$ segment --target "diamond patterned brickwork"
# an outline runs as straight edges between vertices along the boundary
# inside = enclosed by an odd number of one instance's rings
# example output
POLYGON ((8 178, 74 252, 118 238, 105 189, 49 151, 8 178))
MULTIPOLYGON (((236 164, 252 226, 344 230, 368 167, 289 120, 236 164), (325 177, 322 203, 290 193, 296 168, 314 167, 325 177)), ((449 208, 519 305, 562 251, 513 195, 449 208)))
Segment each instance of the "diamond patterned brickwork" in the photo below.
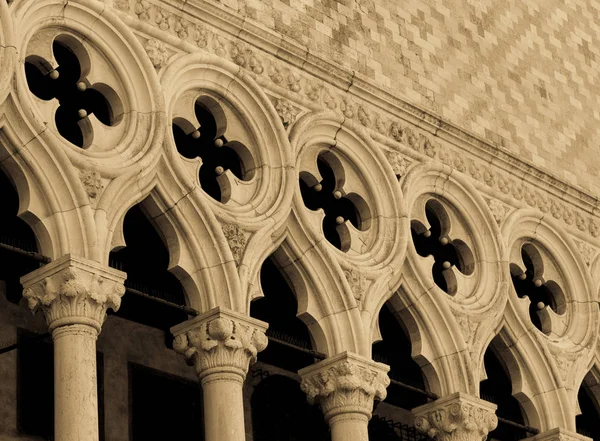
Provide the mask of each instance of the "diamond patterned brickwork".
POLYGON ((518 154, 521 158, 553 173, 566 181, 597 193, 600 188, 600 157, 596 154, 600 137, 599 111, 600 85, 598 73, 600 58, 600 3, 592 0, 534 0, 526 2, 514 0, 311 0, 223 0, 223 4, 237 10, 242 14, 307 46, 309 51, 350 69, 405 98, 473 132, 518 154))

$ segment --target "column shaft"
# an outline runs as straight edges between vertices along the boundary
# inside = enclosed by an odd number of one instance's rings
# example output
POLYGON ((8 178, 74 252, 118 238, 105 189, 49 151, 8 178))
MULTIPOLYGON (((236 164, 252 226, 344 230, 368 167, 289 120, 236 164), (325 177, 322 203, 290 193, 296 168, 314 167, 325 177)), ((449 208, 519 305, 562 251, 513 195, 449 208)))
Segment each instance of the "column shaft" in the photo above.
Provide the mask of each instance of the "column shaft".
POLYGON ((242 387, 244 379, 240 375, 232 373, 216 373, 203 377, 201 382, 203 390, 204 402, 204 411, 205 441, 245 441, 244 413, 242 387))
POLYGON ((55 437, 56 441, 97 441, 99 437, 97 389, 96 348, 97 331, 93 327, 77 324, 57 328, 53 331, 54 349, 55 437))
POLYGON ((331 437, 332 441, 369 441, 368 430, 368 423, 369 419, 366 415, 359 413, 344 413, 330 418, 329 423, 331 431, 331 437))

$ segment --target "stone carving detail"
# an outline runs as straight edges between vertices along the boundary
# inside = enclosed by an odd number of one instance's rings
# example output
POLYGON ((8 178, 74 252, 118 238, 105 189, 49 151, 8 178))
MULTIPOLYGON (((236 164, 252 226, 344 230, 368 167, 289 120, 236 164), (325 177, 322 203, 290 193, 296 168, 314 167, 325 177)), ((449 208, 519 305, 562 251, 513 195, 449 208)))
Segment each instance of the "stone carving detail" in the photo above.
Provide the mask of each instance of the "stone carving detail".
POLYGON ((235 261, 238 266, 244 253, 246 246, 247 241, 244 232, 238 225, 234 224, 229 224, 227 223, 222 225, 222 230, 228 243, 233 255, 235 261))
POLYGON ((230 369, 243 377, 247 374, 249 365, 255 362, 258 353, 267 347, 268 341, 265 335, 266 326, 256 326, 262 322, 223 311, 218 308, 183 324, 175 328, 185 327, 182 329, 172 329, 175 336, 173 347, 179 353, 183 354, 194 367, 199 379, 211 373, 220 372, 225 368, 230 369))
MULTIPOLYGON (((475 158, 461 151, 456 151, 445 146, 441 148, 428 132, 416 134, 408 123, 404 124, 398 120, 382 118, 371 106, 359 101, 356 97, 347 95, 342 99, 333 86, 317 85, 307 73, 292 72, 283 61, 277 60, 237 42, 233 42, 215 32, 212 27, 210 32, 201 24, 188 25, 182 18, 156 5, 152 5, 146 0, 136 0, 132 12, 140 19, 192 43, 221 57, 227 57, 242 67, 269 80, 275 85, 285 87, 301 99, 306 97, 313 102, 321 102, 325 109, 341 111, 346 118, 354 120, 368 129, 372 129, 432 159, 438 159, 456 170, 469 174, 472 178, 485 184, 493 190, 497 190, 543 212, 550 212, 555 219, 560 219, 568 225, 572 225, 596 238, 600 236, 598 224, 589 213, 575 212, 563 202, 553 197, 541 194, 534 184, 514 182, 514 177, 508 172, 496 172, 485 165, 485 159, 475 158), (152 21, 151 14, 156 18, 152 21)), ((430 124, 439 127, 442 123, 438 119, 407 104, 399 102, 397 106, 411 112, 430 124)), ((483 145, 483 142, 464 133, 456 128, 444 126, 445 130, 467 140, 475 145, 483 145)))
POLYGON ((587 243, 579 240, 575 240, 576 244, 585 264, 589 267, 591 264, 596 254, 596 249, 591 246, 587 243))
POLYGON ((487 402, 478 398, 471 397, 460 393, 456 393, 449 396, 413 409, 415 417, 415 426, 417 430, 439 441, 480 441, 486 437, 488 433, 497 427, 498 420, 495 414, 496 405, 487 402))
POLYGON ((275 109, 283 124, 285 128, 294 123, 298 112, 289 101, 282 99, 277 98, 274 102, 275 109))
POLYGON ((389 367, 383 364, 371 361, 350 353, 345 352, 298 371, 302 379, 301 388, 307 395, 309 403, 320 403, 327 421, 334 416, 347 412, 360 413, 370 419, 374 400, 384 400, 387 394, 386 389, 390 381, 387 375, 389 367))
POLYGON ((104 188, 104 184, 101 177, 100 173, 98 171, 88 170, 81 170, 79 174, 80 179, 85 188, 89 198, 92 203, 97 202, 97 199, 100 195, 104 188))
POLYGON ((134 7, 134 11, 138 18, 143 21, 149 21, 150 17, 150 4, 145 0, 139 0, 135 3, 134 7))
POLYGON ((507 207, 496 199, 486 199, 491 212, 494 218, 498 225, 501 225, 505 218, 507 213, 507 207))
POLYGON ((368 287, 368 282, 364 275, 355 269, 353 267, 352 269, 344 271, 344 274, 353 291, 354 298, 359 302, 363 300, 365 293, 368 287))
POLYGON ((24 287, 23 296, 27 299, 29 307, 35 312, 40 309, 44 312, 50 330, 62 325, 77 324, 86 324, 94 327, 99 331, 106 317, 107 307, 117 311, 120 305, 122 296, 125 292, 124 282, 126 275, 120 271, 103 267, 96 263, 79 258, 72 258, 69 254, 23 277, 21 281, 24 287))
POLYGON ((164 43, 153 38, 148 40, 144 48, 146 51, 150 60, 155 68, 158 70, 167 64, 168 59, 169 55, 164 43))
POLYGON ((392 168, 397 177, 401 177, 405 175, 410 164, 410 161, 406 160, 400 153, 393 151, 386 153, 386 157, 392 168))

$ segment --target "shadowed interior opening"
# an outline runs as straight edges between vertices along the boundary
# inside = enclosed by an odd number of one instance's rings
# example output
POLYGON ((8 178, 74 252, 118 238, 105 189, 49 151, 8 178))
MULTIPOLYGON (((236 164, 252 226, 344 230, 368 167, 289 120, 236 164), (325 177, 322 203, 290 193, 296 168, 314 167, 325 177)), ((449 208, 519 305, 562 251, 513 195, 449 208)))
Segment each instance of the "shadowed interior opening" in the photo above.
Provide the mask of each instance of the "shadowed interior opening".
MULTIPOLYGON (((38 252, 37 242, 34 234, 28 224, 17 216, 19 205, 19 198, 17 192, 12 183, 4 172, 0 170, 0 205, 2 209, 0 213, 0 242, 28 251, 38 252)), ((5 282, 7 299, 14 303, 18 303, 22 297, 22 286, 20 282, 20 277, 40 267, 39 263, 25 256, 0 248, 0 280, 5 282)))
MULTIPOLYGON (((484 364, 488 378, 480 383, 480 397, 485 400, 493 403, 499 406, 495 414, 499 417, 520 424, 525 424, 520 404, 516 398, 512 396, 512 383, 503 363, 495 351, 489 346, 484 356, 484 364)), ((510 425, 504 422, 499 421, 497 428, 488 435, 488 440, 513 441, 520 440, 532 435, 524 430, 510 425)))
MULTIPOLYGON (((160 236, 144 213, 139 204, 129 210, 125 217, 123 228, 126 246, 120 250, 111 252, 109 258, 110 266, 126 272, 128 276, 124 286, 179 305, 186 305, 184 291, 178 279, 168 271, 169 253, 160 236)), ((116 315, 142 324, 165 330, 166 338, 171 339, 170 327, 182 322, 188 319, 188 314, 167 305, 137 296, 128 291, 123 295, 121 306, 116 315)))
MULTIPOLYGON (((260 276, 264 297, 253 301, 250 310, 250 316, 269 323, 267 335, 288 343, 307 349, 312 349, 311 337, 306 326, 296 315, 298 311, 298 304, 293 289, 281 270, 276 263, 274 257, 270 256, 262 265, 260 276)), ((259 361, 294 372, 313 363, 315 357, 270 340, 268 347, 257 355, 259 361)))

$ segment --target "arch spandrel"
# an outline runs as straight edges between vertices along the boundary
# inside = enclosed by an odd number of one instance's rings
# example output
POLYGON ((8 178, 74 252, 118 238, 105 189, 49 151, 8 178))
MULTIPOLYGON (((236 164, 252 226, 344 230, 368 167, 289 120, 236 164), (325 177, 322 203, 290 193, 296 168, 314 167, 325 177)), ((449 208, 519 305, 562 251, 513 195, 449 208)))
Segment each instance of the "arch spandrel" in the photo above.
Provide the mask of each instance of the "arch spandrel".
POLYGON ((387 298, 400 283, 400 270, 406 251, 408 218, 397 179, 380 149, 352 123, 331 112, 314 112, 301 117, 294 125, 290 133, 290 140, 296 160, 296 171, 300 182, 295 191, 294 214, 296 221, 291 223, 290 234, 296 242, 307 244, 301 258, 306 259, 309 252, 315 254, 336 292, 327 291, 328 295, 339 299, 347 310, 357 308, 363 321, 359 353, 370 354, 370 324, 381 298, 387 298), (335 219, 337 226, 332 229, 329 219, 335 219))
POLYGON ((410 214, 413 240, 409 240, 407 258, 402 271, 404 279, 401 294, 406 300, 420 335, 417 339, 422 342, 416 355, 422 357, 434 366, 440 381, 440 391, 443 395, 459 391, 477 394, 479 386, 479 375, 485 349, 495 333, 505 307, 507 283, 503 262, 504 248, 497 225, 484 201, 466 177, 441 164, 428 163, 413 167, 403 180, 402 187, 410 214), (451 246, 456 256, 446 262, 446 252, 437 252, 438 241, 441 246, 451 246), (414 240, 415 236, 434 244, 424 248, 414 240), (438 266, 444 282, 437 279, 435 272, 438 266))
POLYGON ((503 238, 506 242, 507 258, 514 265, 506 269, 518 278, 518 266, 522 264, 519 251, 527 247, 535 247, 539 255, 531 259, 533 263, 526 274, 533 273, 542 286, 550 282, 560 286, 562 298, 557 305, 545 304, 538 308, 538 314, 541 318, 542 329, 538 329, 530 317, 530 297, 519 297, 514 287, 509 288, 509 300, 505 315, 505 327, 509 344, 508 349, 516 359, 524 361, 520 368, 523 379, 519 386, 531 399, 539 416, 539 428, 544 430, 559 426, 575 431, 574 406, 579 386, 587 372, 597 343, 598 321, 597 295, 590 275, 571 238, 566 234, 547 216, 532 210, 518 210, 507 219, 502 229, 503 238), (556 311, 544 311, 555 307, 556 311))

